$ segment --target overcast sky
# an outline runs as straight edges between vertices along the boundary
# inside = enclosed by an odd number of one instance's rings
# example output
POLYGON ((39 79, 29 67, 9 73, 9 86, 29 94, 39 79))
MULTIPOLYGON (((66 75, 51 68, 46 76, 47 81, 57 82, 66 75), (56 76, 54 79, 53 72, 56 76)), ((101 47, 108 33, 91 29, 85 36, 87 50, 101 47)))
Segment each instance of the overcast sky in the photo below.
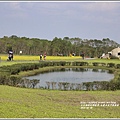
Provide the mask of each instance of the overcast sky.
POLYGON ((104 38, 108 38, 115 41, 120 44, 120 2, 111 2, 109 1, 103 2, 86 1, 82 2, 69 2, 71 1, 65 2, 56 2, 58 1, 51 2, 45 1, 47 2, 42 2, 38 1, 34 2, 31 1, 27 2, 17 2, 19 1, 13 2, 6 2, 2 1, 4 2, 0 2, 0 37, 7 36, 16 35, 19 37, 24 37, 44 39, 53 40, 54 37, 62 38, 66 37, 75 38, 73 37, 78 37, 82 39, 97 39, 101 40, 104 38))

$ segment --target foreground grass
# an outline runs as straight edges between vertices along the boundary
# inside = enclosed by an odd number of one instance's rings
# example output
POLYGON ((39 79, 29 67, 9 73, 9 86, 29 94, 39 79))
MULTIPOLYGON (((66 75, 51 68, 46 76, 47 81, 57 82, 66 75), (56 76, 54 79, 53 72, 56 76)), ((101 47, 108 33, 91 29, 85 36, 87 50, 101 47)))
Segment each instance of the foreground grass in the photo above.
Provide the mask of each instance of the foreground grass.
POLYGON ((112 102, 110 101, 115 102, 120 105, 120 91, 65 91, 51 90, 31 89, 23 88, 19 88, 7 86, 0 85, 0 92, 1 90, 0 99, 0 118, 120 118, 120 106, 95 106, 94 105, 92 109, 81 109, 81 105, 80 102, 112 102))

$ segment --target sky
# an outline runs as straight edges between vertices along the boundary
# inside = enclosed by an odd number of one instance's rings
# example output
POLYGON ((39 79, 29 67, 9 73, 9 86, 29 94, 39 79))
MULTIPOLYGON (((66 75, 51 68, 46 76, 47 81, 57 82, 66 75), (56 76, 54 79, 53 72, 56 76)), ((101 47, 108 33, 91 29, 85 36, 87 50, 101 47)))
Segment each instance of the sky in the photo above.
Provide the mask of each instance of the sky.
POLYGON ((72 38, 78 37, 82 39, 96 39, 101 40, 104 38, 108 38, 120 44, 120 3, 119 1, 113 2, 115 1, 21 1, 23 2, 17 1, 1 1, 0 4, 0 38, 1 38, 5 36, 10 36, 15 35, 19 37, 37 38, 42 39, 52 40, 56 37, 61 38, 67 37, 72 38))

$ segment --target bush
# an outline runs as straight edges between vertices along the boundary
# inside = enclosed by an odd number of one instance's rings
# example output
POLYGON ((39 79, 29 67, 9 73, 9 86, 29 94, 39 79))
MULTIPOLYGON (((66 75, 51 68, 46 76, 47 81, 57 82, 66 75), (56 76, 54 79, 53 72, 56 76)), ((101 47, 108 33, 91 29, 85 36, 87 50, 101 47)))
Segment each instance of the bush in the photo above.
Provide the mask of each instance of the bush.
POLYGON ((11 75, 14 75, 19 73, 20 71, 20 69, 15 67, 11 68, 10 71, 11 75))
POLYGON ((8 84, 12 86, 16 86, 21 82, 21 78, 19 77, 14 76, 10 76, 10 79, 8 80, 10 80, 8 84))
POLYGON ((76 62, 72 62, 72 66, 76 66, 76 62))
POLYGON ((98 66, 100 64, 96 62, 95 62, 91 64, 93 64, 93 66, 98 66))
POLYGON ((115 64, 113 63, 108 63, 107 66, 110 67, 115 67, 115 64))
POLYGON ((64 61, 60 61, 60 65, 63 66, 67 65, 66 64, 66 62, 64 61))
POLYGON ((120 64, 116 64, 116 68, 119 69, 120 69, 120 64))
POLYGON ((93 82, 84 82, 83 84, 87 91, 92 90, 93 90, 93 82))
POLYGON ((66 66, 70 66, 71 64, 71 62, 66 62, 66 66))
POLYGON ((2 72, 1 74, 0 72, 0 85, 8 85, 9 79, 9 78, 8 74, 2 72))
POLYGON ((73 62, 72 65, 75 66, 88 66, 89 65, 88 62, 73 62))
POLYGON ((58 61, 54 62, 53 61, 54 66, 60 66, 60 62, 56 62, 58 61))
POLYGON ((101 66, 106 66, 106 63, 101 63, 100 62, 101 66))

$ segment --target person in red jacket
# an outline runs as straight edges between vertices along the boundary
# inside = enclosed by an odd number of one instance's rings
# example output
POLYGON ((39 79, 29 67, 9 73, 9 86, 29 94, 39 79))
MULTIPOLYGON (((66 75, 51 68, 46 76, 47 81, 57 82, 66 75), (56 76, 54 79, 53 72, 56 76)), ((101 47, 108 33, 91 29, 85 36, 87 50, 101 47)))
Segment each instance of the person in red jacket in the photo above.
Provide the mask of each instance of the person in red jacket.
POLYGON ((46 59, 46 51, 43 56, 44 58, 45 61, 46 59))

